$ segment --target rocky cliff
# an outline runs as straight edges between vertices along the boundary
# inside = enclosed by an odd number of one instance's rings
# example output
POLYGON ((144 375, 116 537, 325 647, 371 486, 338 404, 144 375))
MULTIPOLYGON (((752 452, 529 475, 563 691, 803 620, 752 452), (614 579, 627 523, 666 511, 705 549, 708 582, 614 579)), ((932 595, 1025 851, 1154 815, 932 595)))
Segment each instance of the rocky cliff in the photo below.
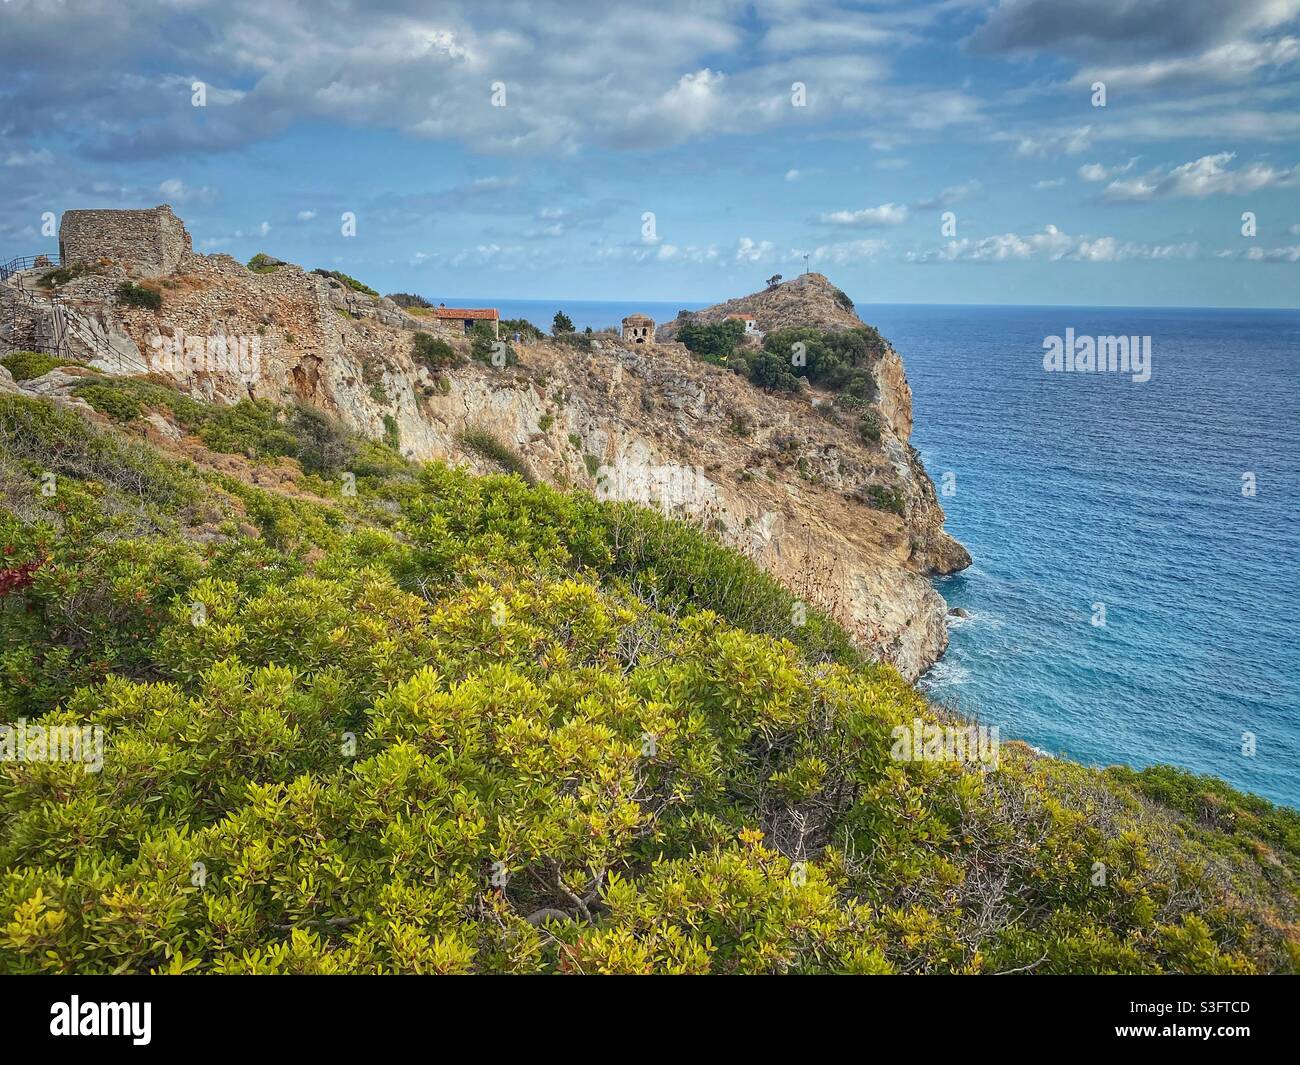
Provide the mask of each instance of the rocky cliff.
MULTIPOLYGON (((433 373, 413 357, 414 332, 439 333, 441 326, 337 280, 284 264, 261 274, 226 256, 189 255, 173 273, 147 282, 163 297, 160 310, 126 306, 114 295, 132 268, 104 260, 60 286, 73 348, 93 369, 110 374, 157 374, 196 398, 224 404, 251 397, 315 405, 371 437, 386 437, 412 458, 446 460, 487 472, 494 465, 466 442, 466 434, 495 436, 535 478, 615 499, 633 499, 703 524, 775 573, 795 594, 835 615, 870 650, 914 679, 946 648, 945 605, 926 577, 969 565, 967 553, 945 531, 934 487, 910 445, 911 398, 901 359, 890 349, 875 364, 881 440, 871 444, 815 389, 787 395, 762 392, 726 369, 702 363, 675 341, 631 346, 608 334, 519 345, 517 365, 499 367, 471 359, 454 369, 433 373), (871 505, 872 487, 893 491, 902 501, 901 514, 871 505)), ((845 296, 821 275, 814 274, 695 314, 702 322, 750 312, 764 330, 795 324, 844 329, 862 324, 845 296)), ((15 387, 65 399, 80 370, 60 369, 15 387)), ((457 331, 440 333, 465 354, 470 345, 457 331)), ((150 432, 175 437, 177 430, 154 417, 150 432)), ((39 296, 27 311, 40 315, 39 296)))

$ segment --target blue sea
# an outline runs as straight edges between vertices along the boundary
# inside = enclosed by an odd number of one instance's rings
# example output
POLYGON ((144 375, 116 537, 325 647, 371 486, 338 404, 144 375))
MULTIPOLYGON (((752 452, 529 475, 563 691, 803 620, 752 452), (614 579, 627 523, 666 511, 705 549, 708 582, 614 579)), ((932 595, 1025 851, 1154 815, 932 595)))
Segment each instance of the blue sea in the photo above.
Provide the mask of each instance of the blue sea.
POLYGON ((1051 753, 1098 765, 1167 763, 1216 776, 1278 802, 1300 808, 1300 318, 1298 311, 1023 307, 863 306, 858 308, 901 352, 914 393, 915 443, 937 485, 951 471, 954 494, 942 497, 948 528, 972 552, 972 568, 935 583, 945 599, 973 615, 952 625, 950 650, 922 682, 929 693, 1051 753), (1044 337, 1077 334, 1151 336, 1151 378, 1143 384, 1116 373, 1048 373, 1043 370, 1044 337), (1253 474, 1255 496, 1243 495, 1243 474, 1253 474), (1246 733, 1254 736, 1254 755, 1242 753, 1246 733))
MULTIPOLYGON (((949 652, 921 683, 929 694, 1047 752, 1098 765, 1168 763, 1217 777, 1283 804, 1300 806, 1300 311, 1242 310, 858 305, 860 316, 880 329, 902 355, 914 395, 914 442, 941 491, 949 530, 969 548, 975 562, 966 572, 935 582, 942 596, 972 616, 952 623, 949 652), (1043 340, 1072 328, 1076 336, 1151 336, 1151 377, 1140 383, 1118 373, 1046 373, 1043 340), (1244 473, 1253 475, 1255 495, 1243 495, 1244 473)), ((563 308, 578 328, 610 326, 635 309, 663 321, 702 304, 497 300, 503 317, 524 317, 547 329, 556 309, 563 308)))

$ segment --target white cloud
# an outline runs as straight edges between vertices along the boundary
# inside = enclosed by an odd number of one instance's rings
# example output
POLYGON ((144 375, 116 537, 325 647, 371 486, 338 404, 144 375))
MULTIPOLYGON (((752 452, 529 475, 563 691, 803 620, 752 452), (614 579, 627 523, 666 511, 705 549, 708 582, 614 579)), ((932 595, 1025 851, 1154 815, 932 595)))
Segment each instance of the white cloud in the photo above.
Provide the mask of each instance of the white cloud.
POLYGON ((209 202, 215 198, 216 193, 212 188, 205 186, 196 189, 185 185, 180 178, 171 178, 160 183, 158 190, 169 202, 180 204, 191 202, 209 202))
POLYGON ((757 263, 769 261, 773 257, 774 245, 768 240, 756 241, 748 237, 741 237, 738 242, 735 254, 735 262, 740 263, 757 263))
POLYGON ((910 213, 907 205, 890 202, 879 206, 852 211, 845 210, 823 213, 820 217, 820 221, 827 224, 855 228, 872 228, 903 224, 908 218, 910 213))
POLYGON ((1078 176, 1085 181, 1095 183, 1112 179, 1130 171, 1135 165, 1138 157, 1133 157, 1126 164, 1107 167, 1102 164, 1096 163, 1085 164, 1078 169, 1078 176))
POLYGON ((1293 263, 1300 262, 1300 245, 1294 245, 1285 247, 1267 248, 1269 249, 1254 247, 1245 252, 1244 257, 1247 261, 1262 262, 1278 262, 1293 263))
POLYGON ((659 146, 678 143, 700 134, 713 131, 727 124, 723 121, 729 110, 722 94, 727 75, 705 68, 681 76, 675 85, 649 104, 634 107, 628 115, 628 125, 622 136, 627 145, 659 146))
POLYGON ((1300 180, 1300 164, 1287 170, 1279 170, 1265 163, 1254 163, 1236 170, 1228 168, 1236 153, 1222 152, 1214 155, 1208 155, 1168 170, 1156 170, 1133 179, 1112 181, 1103 192, 1103 199, 1113 202, 1145 201, 1157 198, 1204 198, 1214 195, 1241 195, 1272 187, 1294 187, 1300 180))
POLYGON ((1034 260, 1109 263, 1138 259, 1145 260, 1188 259, 1196 257, 1198 249, 1196 243, 1155 245, 1120 240, 1110 236, 1092 238, 1071 236, 1054 225, 1047 225, 1041 232, 1023 235, 1010 232, 978 239, 965 238, 951 241, 936 251, 908 253, 905 259, 914 262, 998 262, 1034 260))
POLYGON ((914 207, 918 210, 929 210, 956 205, 966 201, 975 196, 982 190, 982 183, 977 179, 972 179, 962 184, 946 188, 937 196, 917 202, 914 207))
POLYGON ((1027 158, 1080 154, 1091 146, 1094 135, 1093 128, 1090 124, 1069 129, 1049 131, 1037 134, 1017 134, 1001 133, 995 134, 993 139, 1005 141, 1013 139, 1016 143, 1016 156, 1027 158))
POLYGON ((1162 57, 1126 65, 1097 66, 1084 69, 1071 80, 1076 87, 1086 87, 1099 80, 1110 86, 1122 86, 1128 88, 1145 88, 1182 83, 1235 83, 1247 81, 1263 67, 1276 68, 1295 62, 1300 56, 1300 39, 1289 36, 1270 41, 1233 41, 1193 55, 1162 57))
POLYGON ((11 152, 4 157, 3 165, 7 167, 23 167, 51 165, 54 161, 54 157, 46 148, 11 152))
POLYGON ((313 220, 318 213, 314 210, 302 210, 297 213, 297 219, 304 222, 313 220))
POLYGON ((801 171, 797 169, 789 169, 785 175, 785 180, 788 182, 798 181, 802 175, 801 171))
MULTIPOLYGON (((858 262, 874 260, 890 246, 884 239, 862 239, 858 240, 833 243, 817 247, 809 253, 811 263, 843 266, 858 262)), ((794 252, 789 258, 796 259, 801 258, 802 253, 794 252)))
POLYGON ((1056 188, 1063 186, 1066 182, 1064 178, 1058 178, 1054 179, 1046 179, 1035 182, 1031 187, 1035 190, 1046 190, 1056 188))

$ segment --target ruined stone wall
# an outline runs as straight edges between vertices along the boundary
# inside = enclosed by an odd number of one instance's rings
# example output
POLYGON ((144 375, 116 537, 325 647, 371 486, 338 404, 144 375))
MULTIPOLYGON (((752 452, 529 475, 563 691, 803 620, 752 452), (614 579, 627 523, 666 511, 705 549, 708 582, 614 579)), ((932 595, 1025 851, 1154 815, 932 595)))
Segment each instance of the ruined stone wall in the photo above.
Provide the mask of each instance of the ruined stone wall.
POLYGON ((173 272, 192 251, 191 239, 183 224, 167 204, 147 210, 74 210, 63 212, 59 236, 61 258, 64 265, 76 262, 94 262, 106 258, 148 276, 173 272))

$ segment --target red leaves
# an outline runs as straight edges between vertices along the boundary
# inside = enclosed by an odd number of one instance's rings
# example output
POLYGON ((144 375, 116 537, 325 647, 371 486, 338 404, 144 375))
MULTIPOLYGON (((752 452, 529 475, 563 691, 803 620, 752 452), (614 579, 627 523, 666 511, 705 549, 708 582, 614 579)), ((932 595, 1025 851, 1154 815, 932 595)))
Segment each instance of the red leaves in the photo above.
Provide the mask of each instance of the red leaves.
POLYGON ((13 567, 0 570, 0 597, 4 597, 28 587, 35 582, 35 571, 44 565, 45 559, 39 559, 13 567))

